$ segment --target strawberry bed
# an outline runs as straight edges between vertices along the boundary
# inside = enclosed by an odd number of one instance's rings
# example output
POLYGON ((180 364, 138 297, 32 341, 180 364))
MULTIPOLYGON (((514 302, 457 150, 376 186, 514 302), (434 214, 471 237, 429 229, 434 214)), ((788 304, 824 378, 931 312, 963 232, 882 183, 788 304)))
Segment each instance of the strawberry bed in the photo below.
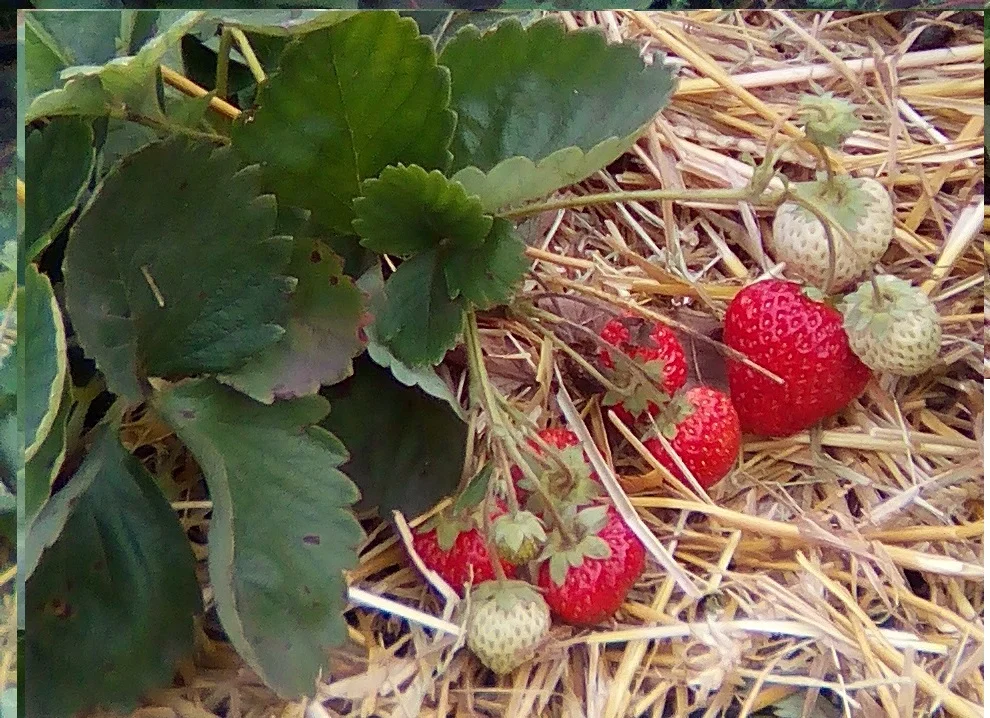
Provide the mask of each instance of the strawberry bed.
MULTIPOLYGON (((406 259, 385 258, 393 299, 412 272, 428 263, 434 278, 466 314, 436 311, 424 327, 401 307, 374 305, 370 339, 348 279, 350 259, 307 245, 291 262, 327 273, 342 323, 319 317, 338 354, 288 386, 271 381, 271 363, 228 374, 214 352, 210 367, 176 351, 152 326, 139 339, 158 348, 142 387, 107 349, 95 359, 122 395, 149 399, 120 409, 120 441, 160 482, 190 542, 207 612, 195 621, 195 658, 181 660, 174 683, 141 696, 139 716, 534 715, 649 716, 976 714, 983 697, 982 246, 984 238, 981 40, 971 14, 712 11, 684 13, 580 12, 555 14, 568 33, 594 25, 611 44, 625 43, 655 64, 661 51, 680 76, 661 113, 603 169, 553 155, 584 179, 485 224, 471 197, 436 173, 399 164, 364 182, 356 202, 319 204, 327 227, 354 227, 367 248, 406 259), (350 451, 350 460, 329 442, 336 463, 389 512, 357 507, 362 530, 356 565, 334 556, 326 572, 346 578, 347 602, 328 665, 311 697, 285 697, 310 677, 290 674, 266 641, 234 630, 232 589, 217 583, 216 551, 235 553, 219 527, 216 473, 231 444, 285 434, 320 420, 320 407, 305 400, 322 384, 332 410, 323 422, 350 451), (911 317, 934 305, 937 357, 907 357, 897 371, 867 371, 846 342, 841 312, 783 280, 808 279, 835 288, 846 226, 839 216, 824 271, 795 272, 798 259, 772 243, 775 208, 739 198, 751 180, 772 193, 784 185, 765 170, 768 149, 779 154, 776 170, 791 183, 811 182, 824 162, 837 177, 876 177, 893 203, 893 240, 877 254, 882 271, 919 289, 911 317), (849 104, 830 149, 803 142, 809 124, 801 103, 826 92, 849 104), (413 200, 421 192, 439 205, 451 246, 429 247, 413 200), (202 382, 160 386, 155 376, 216 373, 245 397, 216 400, 202 382), (525 625, 511 635, 521 655, 507 661, 495 628, 519 617, 512 601, 525 606, 525 625), (496 579, 518 578, 511 600, 489 595, 497 580, 464 595, 463 579, 496 579), (435 500, 440 471, 461 482, 456 496, 435 500), (439 367, 424 379, 388 351, 439 367), (484 235, 485 264, 455 244, 484 235), (365 344, 371 359, 346 381, 346 369, 365 344), (952 30, 937 47, 919 43, 934 26, 952 30), (406 404, 400 383, 437 399, 406 404), (278 419, 260 407, 298 396, 278 419), (397 466, 417 474, 406 483, 389 479, 397 466), (505 291, 517 269, 522 278, 511 304, 505 291), (406 409, 379 419, 377 401, 406 409), (196 424, 201 411, 231 433, 196 424), (514 235, 525 243, 523 266, 513 253, 514 235), (504 560, 487 561, 486 535, 504 560), (396 382, 360 379, 387 369, 396 382), (389 232, 400 221, 402 247, 389 232)), ((233 145, 285 161, 274 194, 313 202, 319 191, 291 174, 312 157, 291 157, 293 115, 262 112, 234 122, 233 145)), ((118 205, 93 203, 73 231, 66 258, 68 311, 85 346, 104 328, 81 311, 86 284, 71 287, 72 272, 95 277, 108 259, 79 249, 118 205)), ((127 168, 148 184, 177 151, 214 174, 187 179, 201 193, 219 176, 264 214, 227 157, 162 145, 127 168)), ((501 174, 465 166, 456 177, 486 199, 547 178, 522 161, 501 174)), ((170 92, 195 98, 216 129, 242 113, 232 103, 205 98, 187 53, 186 75, 161 70, 170 92)), ((269 279, 232 251, 209 266, 265 288, 269 279)), ((234 211, 236 196, 223 198, 257 255, 274 247, 251 230, 253 215, 234 211)), ((252 459, 292 486, 292 475, 256 449, 231 467, 250 475, 252 459)), ((242 105, 274 103, 291 89, 274 82, 242 105)), ((250 512, 277 511, 283 495, 260 489, 250 512)), ((453 154, 498 152, 464 134, 453 154)), ((470 42, 489 42, 490 32, 440 54, 456 68, 470 42)), ((108 461, 117 446, 99 435, 90 451, 108 461)), ((356 282, 366 296, 381 296, 381 277, 356 282)), ((408 307, 421 304, 422 285, 401 292, 408 307)), ((254 555, 259 582, 278 569, 254 555)), ((240 44, 245 73, 258 75, 247 45, 240 44)), ((307 219, 279 217, 280 228, 305 229, 307 219)), ((662 82, 638 66, 629 83, 662 82)), ((280 70, 307 59, 289 48, 280 70)), ((353 534, 337 511, 342 547, 353 534)), ((522 43, 523 31, 506 30, 502 41, 522 43)), ((455 15, 448 26, 492 17, 455 15)), ((256 24, 243 26, 264 53, 256 24)), ((409 165, 441 163, 425 154, 409 165)), ((239 526, 238 542, 258 539, 239 526)), ((224 351, 251 355, 230 341, 224 351)))

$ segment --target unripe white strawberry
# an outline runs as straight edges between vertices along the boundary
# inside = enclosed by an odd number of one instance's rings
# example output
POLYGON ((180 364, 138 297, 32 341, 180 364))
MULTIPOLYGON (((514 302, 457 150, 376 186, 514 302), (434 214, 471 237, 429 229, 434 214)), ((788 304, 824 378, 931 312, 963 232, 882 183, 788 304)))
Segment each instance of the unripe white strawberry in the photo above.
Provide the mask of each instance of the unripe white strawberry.
POLYGON ((789 202, 780 206, 775 214, 772 236, 767 248, 774 259, 787 265, 788 272, 825 291, 841 291, 868 272, 888 249, 893 233, 893 207, 886 188, 874 179, 837 176, 833 180, 819 179, 811 182, 791 184, 791 188, 803 199, 813 204, 842 225, 850 235, 850 241, 844 241, 841 233, 833 228, 832 234, 835 247, 835 268, 831 287, 827 286, 830 262, 826 229, 814 214, 797 204, 789 202))
POLYGON ((543 642, 550 626, 550 615, 548 606, 541 594, 528 584, 520 581, 492 581, 479 586, 471 592, 471 613, 467 623, 467 645, 483 664, 499 675, 509 673, 534 655, 543 642))
POLYGON ((869 281, 864 282, 841 302, 839 308, 844 316, 844 324, 851 348, 867 366, 876 371, 902 376, 913 376, 928 370, 937 362, 941 339, 941 329, 937 309, 926 294, 903 279, 887 275, 882 275, 875 278, 879 294, 879 304, 876 292, 869 281))

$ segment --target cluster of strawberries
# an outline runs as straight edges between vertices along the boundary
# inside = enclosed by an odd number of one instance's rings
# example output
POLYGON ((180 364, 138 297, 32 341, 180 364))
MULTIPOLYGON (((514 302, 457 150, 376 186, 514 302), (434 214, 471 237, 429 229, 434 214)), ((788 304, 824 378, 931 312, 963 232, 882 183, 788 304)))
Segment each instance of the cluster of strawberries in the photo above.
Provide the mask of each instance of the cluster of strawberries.
MULTIPOLYGON (((742 433, 779 438, 803 431, 843 409, 863 392, 873 371, 912 377, 936 365, 941 337, 937 309, 924 291, 899 278, 872 273, 893 236, 893 209, 885 188, 876 180, 824 174, 810 182, 792 183, 793 200, 777 208, 769 251, 808 285, 776 279, 755 282, 739 291, 726 309, 723 342, 735 352, 727 360, 729 395, 708 386, 687 387, 687 364, 683 347, 670 329, 626 315, 609 321, 600 333, 599 365, 608 390, 600 402, 632 430, 639 430, 644 448, 676 478, 690 485, 689 474, 705 491, 730 473, 739 455, 742 433), (868 273, 871 278, 833 305, 825 302, 823 292, 841 291, 868 273), (829 229, 819 220, 826 215, 843 230, 829 229)), ((492 530, 483 532, 478 518, 443 516, 419 530, 413 539, 424 562, 460 591, 474 583, 467 641, 480 660, 498 673, 508 672, 533 655, 548 631, 551 617, 576 625, 595 624, 614 614, 645 568, 645 548, 604 495, 575 434, 563 428, 546 428, 530 446, 533 460, 528 467, 513 466, 504 498, 489 518, 492 530), (486 536, 491 540, 507 580, 497 581, 486 536)), ((838 147, 859 124, 850 104, 826 94, 803 98, 799 107, 807 138, 820 147, 838 147)))
MULTIPOLYGON (((726 311, 724 342, 749 360, 728 359, 729 395, 706 385, 686 388, 688 371, 684 349, 673 332, 662 324, 645 324, 631 317, 614 318, 601 330, 600 367, 615 386, 602 400, 630 428, 644 427, 643 444, 674 477, 686 482, 685 469, 706 490, 730 473, 738 458, 742 432, 766 436, 784 436, 802 431, 843 408, 864 390, 871 372, 851 350, 839 311, 810 297, 798 283, 772 279, 751 284, 736 295, 726 311)), ((444 512, 413 533, 414 548, 424 562, 458 592, 493 581, 493 586, 471 594, 478 599, 468 643, 484 662, 499 673, 508 672, 530 654, 553 618, 574 625, 593 625, 614 615, 645 568, 645 548, 607 497, 575 433, 560 427, 543 428, 529 444, 528 467, 515 466, 486 523, 479 515, 481 508, 459 515, 444 512), (493 546, 506 581, 498 582, 489 547, 493 546)))

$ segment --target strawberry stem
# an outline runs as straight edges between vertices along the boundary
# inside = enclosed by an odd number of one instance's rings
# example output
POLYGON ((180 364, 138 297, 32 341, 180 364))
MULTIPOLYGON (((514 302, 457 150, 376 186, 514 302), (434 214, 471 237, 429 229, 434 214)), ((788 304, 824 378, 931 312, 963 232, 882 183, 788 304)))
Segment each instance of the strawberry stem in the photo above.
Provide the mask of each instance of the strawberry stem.
POLYGON ((492 513, 496 507, 495 503, 494 482, 490 482, 489 484, 483 509, 483 527, 486 547, 492 567, 498 580, 503 582, 508 580, 504 570, 496 547, 493 540, 492 517, 492 513))
POLYGON ((829 270, 823 290, 829 294, 835 277, 836 252, 835 247, 835 236, 832 229, 838 230, 841 239, 849 244, 853 241, 846 230, 828 214, 813 203, 799 196, 788 189, 785 193, 787 200, 800 206, 815 216, 824 228, 829 255, 829 270))
POLYGON ((883 295, 877 282, 875 272, 871 269, 869 274, 869 278, 873 291, 873 299, 874 307, 878 310, 882 309, 883 305, 883 295))
POLYGON ((831 162, 829 162, 825 149, 822 145, 814 144, 815 149, 826 172, 828 185, 831 187, 835 181, 835 174, 831 162))
POLYGON ((631 385, 620 387, 605 377, 587 361, 549 329, 533 319, 543 319, 554 324, 564 324, 581 333, 609 352, 613 360, 640 376, 646 385, 655 389, 654 401, 660 405, 670 399, 654 386, 654 380, 639 363, 627 355, 618 347, 607 342, 589 328, 567 319, 538 308, 533 307, 527 310, 531 316, 520 315, 520 321, 536 332, 548 338, 553 343, 561 348, 570 356, 597 381, 608 390, 626 395, 635 387, 631 385))
MULTIPOLYGON (((477 398, 486 412, 491 423, 493 432, 503 447, 524 473, 531 480, 547 506, 547 510, 554 524, 568 541, 574 541, 573 536, 560 515, 542 483, 522 456, 516 442, 518 432, 506 418, 497 397, 506 402, 494 389, 489 379, 482 352, 476 316, 473 309, 466 311, 464 325, 465 343, 472 382, 479 390, 477 398)), ((491 523, 486 521, 486 534, 491 523)))

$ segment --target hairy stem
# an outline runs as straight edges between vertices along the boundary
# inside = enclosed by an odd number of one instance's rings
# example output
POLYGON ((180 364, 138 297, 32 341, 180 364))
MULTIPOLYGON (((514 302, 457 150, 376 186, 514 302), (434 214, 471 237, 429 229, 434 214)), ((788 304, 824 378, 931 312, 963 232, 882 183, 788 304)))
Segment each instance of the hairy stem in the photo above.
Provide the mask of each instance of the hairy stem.
POLYGON ((500 212, 499 216, 508 219, 519 219, 548 211, 636 201, 662 201, 731 202, 746 201, 758 203, 760 198, 754 195, 753 189, 748 186, 743 188, 733 189, 684 190, 635 190, 611 192, 554 199, 500 212))
MULTIPOLYGON (((512 425, 507 421, 487 373, 481 348, 479 333, 475 313, 470 309, 465 316, 464 330, 469 369, 472 381, 478 388, 478 398, 491 423, 492 431, 507 453, 533 483, 547 507, 547 511, 555 525, 568 542, 573 542, 574 538, 542 483, 524 459, 517 445, 512 425)), ((515 487, 510 487, 513 492, 515 487)))

